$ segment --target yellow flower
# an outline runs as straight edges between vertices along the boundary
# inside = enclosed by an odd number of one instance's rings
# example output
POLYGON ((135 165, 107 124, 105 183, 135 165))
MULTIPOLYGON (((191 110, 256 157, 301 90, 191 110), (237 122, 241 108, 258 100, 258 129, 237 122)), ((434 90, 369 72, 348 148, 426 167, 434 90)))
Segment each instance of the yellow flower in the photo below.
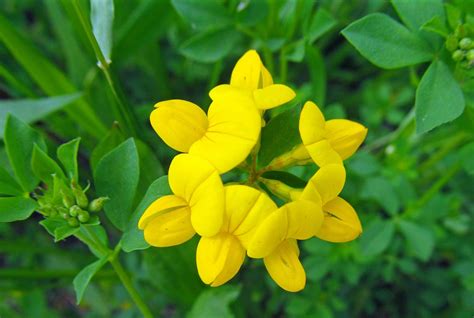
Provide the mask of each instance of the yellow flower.
POLYGON ((305 240, 314 236, 321 226, 323 221, 323 216, 321 205, 311 201, 303 200, 298 200, 284 205, 267 217, 257 229, 248 248, 247 254, 253 258, 263 258, 265 266, 272 279, 282 288, 288 291, 295 292, 301 290, 305 287, 306 279, 305 271, 299 259, 299 249, 296 240, 305 240))
POLYGON ((346 173, 344 167, 339 164, 330 164, 320 168, 310 180, 302 192, 298 200, 313 200, 316 202, 321 202, 324 213, 324 219, 321 228, 317 231, 316 236, 321 239, 332 242, 345 242, 353 240, 359 236, 362 232, 362 227, 356 212, 348 202, 338 196, 342 190, 345 182, 346 173))
POLYGON ((196 231, 201 236, 209 237, 216 235, 221 228, 224 215, 224 188, 220 176, 214 167, 204 159, 188 154, 181 154, 174 158, 169 169, 169 184, 173 194, 164 196, 153 202, 145 211, 139 221, 138 227, 144 231, 144 238, 150 245, 160 247, 178 245, 192 238, 196 231))
POLYGON ((335 163, 340 163, 354 154, 365 138, 367 134, 367 128, 353 121, 342 119, 337 119, 326 121, 320 109, 313 102, 307 101, 301 112, 299 125, 300 135, 304 145, 309 155, 317 165, 321 167, 328 164, 335 163))
POLYGON ((190 102, 182 100, 171 100, 160 102, 155 105, 156 109, 151 113, 150 120, 153 128, 166 144, 177 151, 189 153, 203 158, 210 162, 220 173, 224 173, 232 169, 244 160, 255 145, 259 137, 261 126, 261 119, 259 113, 252 107, 247 104, 238 103, 228 98, 218 101, 211 102, 207 116, 201 108, 190 102))
POLYGON ((266 216, 277 209, 276 205, 266 194, 248 186, 240 185, 231 185, 225 187, 225 207, 224 222, 217 235, 210 237, 202 237, 197 248, 196 257, 198 272, 203 282, 214 287, 222 285, 236 275, 244 261, 245 257, 246 249, 258 225, 266 216))
POLYGON ((225 100, 230 98, 237 101, 244 103, 252 102, 258 110, 264 110, 273 108, 283 104, 291 100, 295 97, 294 91, 287 86, 280 84, 274 84, 271 75, 263 64, 258 54, 255 50, 248 50, 237 62, 232 72, 231 77, 230 84, 226 84, 220 85, 212 89, 209 94, 212 100, 225 100))

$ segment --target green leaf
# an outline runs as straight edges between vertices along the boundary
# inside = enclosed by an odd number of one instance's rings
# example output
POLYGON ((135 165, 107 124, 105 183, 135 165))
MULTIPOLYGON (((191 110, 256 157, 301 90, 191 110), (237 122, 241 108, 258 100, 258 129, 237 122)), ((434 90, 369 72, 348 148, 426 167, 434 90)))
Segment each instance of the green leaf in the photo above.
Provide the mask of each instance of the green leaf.
POLYGON ((146 45, 153 43, 158 39, 160 35, 168 30, 170 25, 176 20, 176 16, 168 13, 173 10, 169 1, 143 0, 133 5, 134 9, 127 15, 127 19, 123 24, 116 23, 117 30, 114 44, 114 55, 116 60, 122 60, 127 57, 136 57, 135 53, 146 45))
POLYGON ((227 285, 214 289, 208 289, 203 291, 196 300, 190 312, 188 313, 187 318, 205 318, 210 317, 231 318, 235 317, 229 306, 237 299, 240 293, 240 287, 227 285))
POLYGON ((360 196, 365 199, 371 199, 377 202, 388 212, 392 215, 396 214, 400 208, 400 201, 398 197, 395 189, 390 181, 385 178, 380 176, 375 176, 377 177, 367 178, 362 189, 361 188, 360 196))
POLYGON ((441 17, 437 16, 435 16, 421 27, 422 29, 431 32, 436 33, 444 37, 447 37, 450 33, 446 26, 444 21, 441 17))
POLYGON ((139 160, 136 146, 134 141, 131 137, 109 153, 100 160, 94 173, 95 185, 99 196, 106 196, 111 199, 105 203, 104 209, 107 216, 112 223, 119 229, 123 231, 127 225, 130 217, 133 212, 133 203, 139 179, 139 160))
POLYGON ((91 8, 90 16, 93 32, 99 46, 99 47, 107 62, 110 64, 111 60, 112 40, 112 35, 114 16, 114 0, 90 0, 91 8))
POLYGON ((282 182, 291 187, 296 188, 303 188, 305 187, 307 182, 292 174, 284 171, 268 171, 262 174, 263 178, 281 181, 282 182))
POLYGON ((418 133, 425 133, 438 126, 447 122, 454 120, 462 114, 465 106, 465 100, 461 89, 448 68, 442 61, 438 60, 433 62, 423 76, 417 89, 416 94, 415 108, 416 114, 416 129, 418 133))
POLYGON ((304 39, 302 39, 295 42, 289 47, 290 49, 289 53, 286 55, 286 59, 293 62, 300 62, 304 59, 305 55, 305 51, 306 43, 304 39))
POLYGON ((233 49, 240 37, 240 34, 232 28, 226 28, 222 29, 214 29, 202 32, 192 37, 183 43, 180 48, 180 52, 185 56, 198 62, 209 63, 215 62, 227 56, 233 49))
POLYGON ((82 300, 85 291, 90 282, 93 277, 107 262, 107 257, 104 257, 85 267, 74 277, 73 283, 74 289, 76 293, 76 303, 79 304, 82 300))
POLYGON ((37 206, 36 202, 30 198, 20 197, 0 197, 0 222, 11 222, 23 220, 27 219, 35 210, 37 206))
POLYGON ((79 227, 72 227, 67 224, 64 225, 56 228, 55 227, 54 234, 55 242, 58 242, 65 239, 66 238, 73 235, 79 231, 79 227))
POLYGON ((168 176, 162 176, 151 184, 145 194, 145 195, 135 210, 127 227, 127 229, 123 235, 121 240, 122 249, 126 252, 132 252, 130 251, 145 249, 149 247, 148 243, 145 242, 142 230, 138 229, 138 221, 146 209, 152 202, 165 195, 171 194, 168 182, 168 176))
POLYGON ((77 238, 86 244, 91 252, 98 258, 102 258, 106 253, 102 248, 98 248, 94 245, 91 245, 87 242, 82 240, 83 236, 90 242, 91 240, 94 241, 97 239, 100 241, 103 246, 108 246, 108 237, 106 232, 103 226, 97 224, 98 219, 94 214, 89 222, 91 222, 91 224, 86 223, 80 224, 80 228, 81 236, 77 238))
POLYGON ((0 194, 5 195, 14 195, 12 196, 20 195, 24 193, 20 186, 17 182, 4 168, 0 166, 0 194))
POLYGON ((305 35, 308 40, 309 44, 312 44, 320 37, 337 25, 337 21, 326 9, 320 8, 314 16, 305 35))
MULTIPOLYGON (((141 194, 146 192, 148 188, 154 181, 165 173, 160 161, 150 147, 145 143, 139 139, 135 139, 137 150, 139 156, 140 176, 139 184, 137 190, 141 194)), ((138 200, 141 198, 135 198, 138 200)), ((137 203, 139 201, 134 201, 137 203)))
POLYGON ((39 181, 33 173, 31 165, 31 159, 33 152, 33 148, 34 144, 38 145, 41 149, 46 149, 46 145, 43 139, 38 132, 33 129, 28 125, 12 115, 7 115, 4 137, 5 146, 10 164, 18 181, 22 187, 24 191, 29 192, 35 188, 39 181))
POLYGON ((400 220, 398 224, 401 231, 404 236, 413 255, 423 261, 427 261, 430 257, 433 251, 435 244, 435 239, 433 234, 430 230, 425 227, 419 225, 409 221, 400 220))
POLYGON ((239 23, 249 26, 255 25, 262 21, 268 16, 269 10, 269 4, 265 1, 248 1, 246 2, 240 2, 237 8, 237 14, 236 16, 239 23))
POLYGON ((395 227, 393 222, 389 220, 376 220, 369 225, 367 229, 365 229, 359 241, 361 252, 365 256, 370 257, 375 256, 383 252, 389 245, 392 239, 394 233, 395 227))
POLYGON ((444 4, 445 8, 446 18, 451 29, 456 29, 456 27, 462 23, 462 14, 461 10, 457 7, 451 4, 447 3, 444 4))
POLYGON ((69 179, 77 181, 79 180, 78 171, 77 155, 81 138, 79 137, 61 145, 57 149, 57 156, 59 160, 62 164, 65 170, 68 175, 69 179))
MULTIPOLYGON (((38 86, 47 94, 51 96, 55 96, 77 92, 77 88, 71 83, 64 73, 53 64, 42 56, 42 55, 28 39, 18 32, 14 25, 0 13, 0 41, 4 43, 7 48, 28 73, 38 86)), ((93 136, 100 137, 105 133, 105 126, 95 114, 91 106, 81 99, 74 103, 74 107, 68 107, 65 109, 69 116, 82 126, 93 136)))
POLYGON ((405 27, 385 14, 375 13, 366 16, 354 22, 344 29, 342 33, 351 44, 366 58, 374 64, 380 67, 390 69, 413 65, 431 60, 433 56, 426 44, 416 34, 411 32, 405 27))
POLYGON ((213 0, 172 0, 171 2, 179 15, 187 22, 192 25, 192 27, 199 29, 205 29, 210 27, 225 26, 232 23, 232 18, 229 13, 223 5, 217 1, 213 0))
POLYGON ((31 161, 32 170, 35 175, 42 181, 51 186, 54 184, 53 179, 53 175, 55 175, 62 179, 66 179, 65 175, 59 165, 42 150, 35 143, 33 150, 31 161))
POLYGON ((413 0, 409 1, 405 0, 391 0, 392 4, 393 5, 404 24, 409 27, 412 31, 416 32, 420 30, 421 26, 430 21, 433 17, 438 16, 444 21, 444 15, 443 0, 413 0))
POLYGON ((301 143, 299 132, 299 117, 301 109, 299 108, 293 108, 283 112, 270 120, 266 126, 262 129, 261 136, 261 145, 258 157, 258 165, 261 167, 268 165, 273 159, 291 150, 295 146, 301 143))
POLYGON ((102 158, 111 151, 124 141, 126 140, 123 134, 120 130, 119 126, 114 124, 106 135, 94 149, 92 152, 90 162, 94 172, 97 166, 97 165, 102 158))
POLYGON ((474 175, 474 142, 472 142, 468 144, 464 146, 463 146, 460 152, 460 156, 463 167, 467 173, 471 174, 469 175, 474 175))
POLYGON ((7 114, 10 113, 28 124, 43 118, 49 114, 60 109, 81 97, 81 93, 74 93, 74 94, 36 99, 6 100, 0 100, 0 138, 2 138, 7 114))
POLYGON ((67 221, 64 219, 56 217, 49 217, 39 222, 39 224, 43 226, 49 234, 55 237, 55 230, 59 228, 67 225, 67 221))

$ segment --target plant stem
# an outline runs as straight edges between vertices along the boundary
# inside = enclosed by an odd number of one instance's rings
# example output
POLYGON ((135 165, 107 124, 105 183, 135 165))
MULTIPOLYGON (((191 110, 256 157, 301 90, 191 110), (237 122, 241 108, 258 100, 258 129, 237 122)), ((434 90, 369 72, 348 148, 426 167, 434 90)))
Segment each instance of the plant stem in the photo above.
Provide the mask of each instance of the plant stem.
POLYGON ((79 4, 78 0, 74 0, 73 5, 82 27, 90 43, 98 61, 99 67, 103 72, 110 89, 115 100, 114 108, 114 112, 119 122, 123 123, 126 133, 135 137, 137 136, 138 126, 135 118, 133 114, 127 106, 123 99, 121 91, 114 83, 110 68, 109 63, 103 54, 89 24, 86 19, 79 4))
POLYGON ((81 233, 77 233, 76 235, 80 240, 89 245, 100 251, 105 256, 109 254, 108 261, 112 266, 120 280, 134 302, 137 307, 145 318, 154 318, 150 310, 143 300, 138 292, 133 285, 132 281, 130 277, 125 270, 119 260, 118 256, 121 247, 119 242, 113 251, 111 250, 101 242, 99 238, 90 228, 85 226, 83 228, 85 233, 89 236, 87 237, 81 233))
POLYGON ((117 258, 113 258, 113 259, 109 261, 126 289, 140 311, 145 318, 153 318, 153 316, 147 305, 146 305, 137 291, 134 287, 132 282, 130 278, 117 258))

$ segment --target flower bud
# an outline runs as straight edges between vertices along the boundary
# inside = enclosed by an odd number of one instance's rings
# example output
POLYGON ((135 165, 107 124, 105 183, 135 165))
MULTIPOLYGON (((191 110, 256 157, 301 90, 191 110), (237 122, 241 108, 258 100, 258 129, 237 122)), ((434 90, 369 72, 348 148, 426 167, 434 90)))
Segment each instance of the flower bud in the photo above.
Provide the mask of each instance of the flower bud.
POLYGON ((451 52, 454 51, 458 48, 458 40, 454 35, 450 35, 446 40, 445 45, 447 50, 451 52))
POLYGON ((467 60, 472 63, 473 61, 474 63, 474 49, 472 49, 468 51, 466 55, 467 60))
POLYGON ((456 50, 452 55, 452 59, 457 62, 461 61, 464 57, 464 52, 461 50, 456 50))
POLYGON ((79 221, 75 218, 70 218, 66 221, 68 221, 68 225, 72 227, 78 227, 79 225, 79 221))
POLYGON ((78 215, 78 220, 82 223, 84 223, 88 221, 90 217, 89 213, 87 211, 81 210, 78 215))
POLYGON ((103 209, 105 202, 109 200, 109 198, 107 197, 101 197, 94 199, 89 205, 89 209, 87 209, 91 212, 99 212, 103 209))
POLYGON ((464 50, 470 49, 472 45, 472 41, 471 39, 466 37, 466 38, 461 39, 459 42, 459 47, 464 50))
POLYGON ((86 195, 79 185, 75 182, 72 182, 71 185, 72 190, 75 197, 76 202, 79 207, 83 208, 87 208, 87 207, 89 203, 88 199, 86 195))
POLYGON ((77 217, 80 212, 83 211, 79 206, 75 205, 73 205, 69 210, 69 215, 73 217, 77 217))
POLYGON ((60 209, 59 214, 62 218, 67 220, 68 219, 70 218, 70 215, 66 209, 62 210, 61 211, 60 209))
POLYGON ((66 191, 61 190, 60 192, 62 197, 62 201, 64 206, 69 209, 71 207, 74 205, 75 205, 75 199, 70 194, 65 192, 66 191))

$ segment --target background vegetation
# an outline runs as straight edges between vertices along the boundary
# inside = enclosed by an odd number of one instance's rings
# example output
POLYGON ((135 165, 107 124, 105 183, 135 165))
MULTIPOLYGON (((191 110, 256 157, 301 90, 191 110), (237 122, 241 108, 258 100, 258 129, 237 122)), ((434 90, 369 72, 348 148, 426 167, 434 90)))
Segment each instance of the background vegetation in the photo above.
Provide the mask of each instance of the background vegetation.
MULTIPOLYGON (((165 172, 174 153, 160 141, 147 122, 154 102, 172 98, 188 99, 207 108, 209 89, 219 82, 227 82, 235 60, 251 47, 258 50, 277 82, 285 82, 297 91, 297 99, 284 109, 296 107, 308 99, 317 102, 328 118, 349 118, 367 125, 369 133, 362 150, 347 162, 348 178, 343 195, 358 211, 364 230, 362 237, 348 244, 330 244, 314 239, 302 243, 302 257, 309 279, 305 291, 293 294, 282 291, 268 277, 261 263, 255 262, 224 287, 212 289, 201 283, 194 265, 196 239, 180 247, 119 253, 119 257, 145 302, 156 316, 223 317, 471 317, 474 312, 474 178, 474 86, 473 75, 474 45, 460 40, 474 37, 474 7, 472 1, 402 0, 393 1, 231 0, 200 1, 188 0, 116 0, 91 9, 89 1, 49 0, 1 0, 0 7, 0 138, 4 130, 7 112, 31 124, 43 135, 52 158, 58 145, 80 136, 79 167, 81 185, 92 179, 101 158, 128 137, 136 137, 141 174, 134 205, 142 199, 149 185, 165 172), (89 25, 90 17, 96 27, 97 46, 89 25)), ((139 312, 109 264, 97 272, 77 307, 72 282, 78 272, 96 259, 81 242, 72 236, 57 243, 39 223, 43 217, 36 213, 24 222, 0 223, 0 317, 140 317, 139 312)), ((2 142, 0 146, 0 186, 15 173, 2 142)), ((112 246, 120 240, 122 234, 101 216, 112 246)), ((304 168, 291 171, 307 179, 313 171, 304 168)), ((117 157, 115 163, 118 170, 128 159, 117 157)), ((8 212, 8 207, 0 199, 0 214, 8 212)), ((89 193, 96 196, 94 185, 89 193)))

